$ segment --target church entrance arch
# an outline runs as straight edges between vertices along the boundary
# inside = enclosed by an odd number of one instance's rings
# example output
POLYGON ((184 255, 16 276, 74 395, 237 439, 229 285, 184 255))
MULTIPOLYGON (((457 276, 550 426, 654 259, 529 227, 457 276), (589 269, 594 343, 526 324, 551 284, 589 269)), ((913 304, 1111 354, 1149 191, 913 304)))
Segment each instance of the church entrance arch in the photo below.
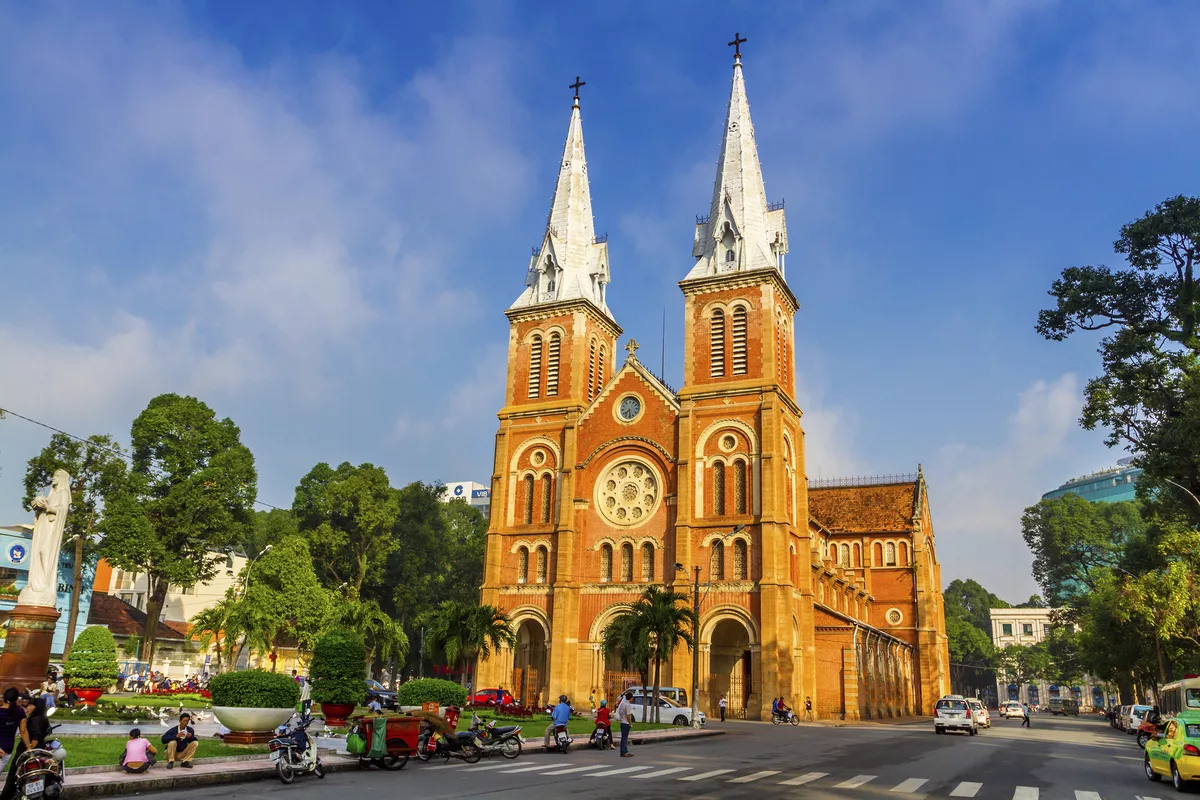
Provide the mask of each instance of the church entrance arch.
POLYGON ((723 695, 727 701, 727 713, 736 718, 754 717, 757 713, 757 696, 759 692, 755 674, 755 644, 752 630, 738 616, 724 616, 710 623, 707 637, 702 635, 702 641, 707 640, 707 681, 706 704, 708 713, 719 714, 718 703, 723 695))
POLYGON ((540 708, 548 695, 548 688, 546 684, 548 676, 548 654, 546 630, 537 619, 528 618, 518 624, 512 685, 514 696, 527 707, 540 708))

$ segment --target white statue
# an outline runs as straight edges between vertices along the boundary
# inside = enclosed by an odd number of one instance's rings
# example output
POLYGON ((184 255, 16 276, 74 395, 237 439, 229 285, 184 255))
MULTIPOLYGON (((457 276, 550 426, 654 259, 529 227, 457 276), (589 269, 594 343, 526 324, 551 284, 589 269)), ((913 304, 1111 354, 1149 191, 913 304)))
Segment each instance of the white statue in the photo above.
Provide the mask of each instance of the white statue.
POLYGON ((35 518, 31 544, 30 563, 27 585, 21 591, 18 597, 18 605, 48 606, 53 608, 56 604, 58 581, 58 564, 64 528, 71 501, 70 476, 64 469, 54 471, 50 490, 47 496, 36 496, 32 502, 35 518))

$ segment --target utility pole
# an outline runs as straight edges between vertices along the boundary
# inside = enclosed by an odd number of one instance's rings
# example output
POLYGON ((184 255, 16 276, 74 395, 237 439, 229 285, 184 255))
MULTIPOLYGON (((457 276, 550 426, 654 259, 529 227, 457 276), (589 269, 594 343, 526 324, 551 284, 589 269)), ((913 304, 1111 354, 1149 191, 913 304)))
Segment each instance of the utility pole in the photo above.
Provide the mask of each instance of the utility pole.
POLYGON ((695 564, 694 569, 693 596, 693 620, 692 677, 691 694, 692 702, 692 712, 691 727, 700 728, 698 699, 699 683, 699 666, 700 628, 700 566, 695 564))

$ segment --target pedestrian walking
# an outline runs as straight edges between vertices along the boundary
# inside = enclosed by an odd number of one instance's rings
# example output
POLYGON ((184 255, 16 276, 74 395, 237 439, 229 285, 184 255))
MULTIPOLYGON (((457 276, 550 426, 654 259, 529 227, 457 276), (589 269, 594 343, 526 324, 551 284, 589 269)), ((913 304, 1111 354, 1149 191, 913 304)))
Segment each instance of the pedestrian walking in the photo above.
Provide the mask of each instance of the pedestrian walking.
POLYGON ((312 704, 311 695, 311 685, 308 679, 302 677, 300 681, 300 700, 301 714, 302 718, 310 717, 312 704))
POLYGON ((597 709, 596 698, 596 690, 593 688, 591 691, 589 698, 590 706, 593 717, 595 717, 597 709))
POLYGON ((811 698, 806 696, 805 703, 805 721, 812 721, 815 719, 814 717, 811 698))
POLYGON ((1031 727, 1030 720, 1030 708, 1027 702, 1026 704, 1023 705, 1023 716, 1022 727, 1031 727))
POLYGON ((620 751, 620 757, 631 757, 634 755, 629 752, 629 736, 633 719, 634 707, 632 702, 633 698, 633 691, 627 691, 617 708, 617 715, 621 730, 620 751))
POLYGON ((719 700, 718 706, 719 704, 720 719, 723 723, 726 721, 727 700, 724 694, 722 694, 719 700))

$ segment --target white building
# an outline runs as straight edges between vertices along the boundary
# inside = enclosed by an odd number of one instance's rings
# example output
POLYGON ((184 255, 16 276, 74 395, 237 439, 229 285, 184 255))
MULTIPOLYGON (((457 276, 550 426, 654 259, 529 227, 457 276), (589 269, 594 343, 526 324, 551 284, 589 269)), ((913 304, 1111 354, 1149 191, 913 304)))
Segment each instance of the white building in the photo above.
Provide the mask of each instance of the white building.
MULTIPOLYGON (((1086 675, 1078 685, 1060 686, 1041 681, 1021 686, 1011 682, 1001 669, 997 674, 997 696, 1001 702, 1015 700, 1037 706, 1046 706, 1053 697, 1072 697, 1079 701, 1082 710, 1106 706, 1111 700, 1105 686, 1086 675)), ((1031 646, 1044 641, 1054 626, 1053 616, 1056 610, 1047 608, 1007 608, 989 610, 992 628, 991 637, 993 643, 999 650, 1014 645, 1031 646)), ((1116 702, 1116 695, 1112 694, 1111 702, 1116 702)))
MULTIPOLYGON (((228 590, 238 587, 238 576, 246 565, 246 557, 240 554, 230 555, 220 554, 223 559, 212 579, 189 588, 170 586, 167 592, 161 618, 168 622, 188 622, 200 612, 213 606, 225 598, 228 590)), ((113 595, 139 610, 145 611, 148 586, 147 575, 126 572, 109 566, 107 562, 101 561, 93 588, 95 592, 113 595)))
POLYGON ((471 481, 451 482, 446 484, 441 498, 444 503, 456 499, 463 499, 471 506, 479 509, 487 519, 490 515, 490 507, 491 501, 490 490, 487 486, 471 481))

